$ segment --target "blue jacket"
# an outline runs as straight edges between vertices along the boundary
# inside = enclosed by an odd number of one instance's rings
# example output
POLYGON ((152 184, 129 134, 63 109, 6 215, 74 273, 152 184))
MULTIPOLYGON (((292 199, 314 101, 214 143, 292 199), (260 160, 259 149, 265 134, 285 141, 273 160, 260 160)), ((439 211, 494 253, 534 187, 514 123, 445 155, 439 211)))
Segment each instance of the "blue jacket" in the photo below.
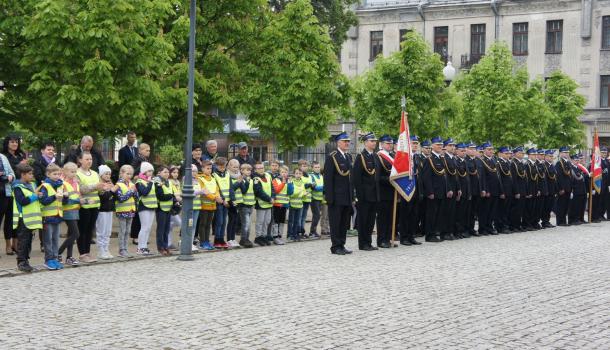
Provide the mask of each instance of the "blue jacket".
MULTIPOLYGON (((3 169, 4 167, 4 172, 6 176, 11 176, 15 179, 15 174, 10 164, 8 159, 5 155, 1 154, 0 155, 0 161, 2 164, 3 169)), ((7 182, 3 184, 6 197, 7 196, 11 196, 12 194, 12 188, 11 184, 7 182)), ((2 190, 1 187, 3 185, 0 185, 0 190, 2 190)))

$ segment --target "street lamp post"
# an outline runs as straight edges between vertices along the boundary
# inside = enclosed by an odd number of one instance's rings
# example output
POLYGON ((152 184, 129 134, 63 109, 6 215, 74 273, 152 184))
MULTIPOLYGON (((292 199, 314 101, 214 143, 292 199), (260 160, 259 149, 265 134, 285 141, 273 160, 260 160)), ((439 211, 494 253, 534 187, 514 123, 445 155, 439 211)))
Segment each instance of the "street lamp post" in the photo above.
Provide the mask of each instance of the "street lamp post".
POLYGON ((184 148, 185 173, 184 180, 184 185, 182 193, 183 199, 181 234, 180 254, 178 260, 188 261, 194 259, 192 252, 193 232, 192 228, 196 223, 193 222, 193 203, 194 193, 192 183, 192 168, 191 159, 193 131, 194 97, 195 43, 196 19, 196 0, 190 0, 190 24, 189 47, 188 87, 187 135, 187 139, 184 148))
MULTIPOLYGON (((451 62, 452 61, 448 61, 446 65, 443 69, 444 80, 446 84, 447 87, 449 87, 454 79, 456 74, 456 70, 453 66, 451 62)), ((446 115, 444 116, 445 122, 445 126, 447 129, 448 125, 448 120, 446 115)))

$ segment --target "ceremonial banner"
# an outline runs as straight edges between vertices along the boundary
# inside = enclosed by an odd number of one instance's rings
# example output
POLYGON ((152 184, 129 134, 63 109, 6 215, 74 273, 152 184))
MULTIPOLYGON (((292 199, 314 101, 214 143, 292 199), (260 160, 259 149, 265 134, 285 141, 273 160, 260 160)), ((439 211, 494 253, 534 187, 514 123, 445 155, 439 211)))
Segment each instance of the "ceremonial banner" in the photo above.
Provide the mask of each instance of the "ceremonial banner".
POLYGON ((601 194, 602 180, 601 153, 600 151, 598 134, 596 129, 595 131, 594 138, 594 142, 592 155, 591 166, 591 177, 593 188, 595 189, 596 193, 601 194))
POLYGON ((407 117, 405 111, 404 103, 401 118, 400 133, 398 139, 397 148, 390 177, 390 182, 396 190, 405 200, 410 201, 416 189, 416 176, 413 167, 413 160, 411 154, 411 143, 407 117))

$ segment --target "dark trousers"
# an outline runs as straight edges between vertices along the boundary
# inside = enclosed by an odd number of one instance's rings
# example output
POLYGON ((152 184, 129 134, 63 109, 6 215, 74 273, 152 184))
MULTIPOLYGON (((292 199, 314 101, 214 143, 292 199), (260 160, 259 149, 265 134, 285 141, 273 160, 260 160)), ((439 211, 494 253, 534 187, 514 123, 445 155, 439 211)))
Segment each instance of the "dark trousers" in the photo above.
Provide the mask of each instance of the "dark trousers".
POLYGON ((603 196, 598 194, 594 195, 593 194, 592 203, 592 219, 593 221, 598 220, 600 220, 603 215, 603 201, 602 203, 603 196))
POLYGON ((131 227, 130 238, 135 239, 137 239, 140 231, 141 229, 141 225, 140 221, 139 216, 136 211, 136 213, 135 216, 132 221, 131 227))
POLYGON ((526 226, 530 227, 534 227, 537 225, 536 208, 536 203, 537 199, 534 195, 530 198, 526 198, 525 201, 525 210, 523 216, 524 222, 526 226))
POLYGON ((33 230, 27 228, 23 222, 23 219, 20 218, 16 231, 18 240, 17 253, 17 263, 27 262, 30 258, 29 254, 31 250, 32 246, 33 230))
POLYGON ((456 203, 456 221, 455 229, 456 233, 460 234, 469 232, 469 225, 471 213, 470 214, 472 200, 463 197, 458 201, 456 203))
POLYGON ((4 237, 7 240, 14 238, 17 238, 17 234, 13 228, 13 217, 12 219, 13 211, 13 198, 5 195, 4 189, 3 185, 0 185, 0 225, 4 219, 3 225, 4 237))
POLYGON ((425 229, 425 233, 426 237, 439 236, 441 229, 440 210, 443 199, 432 199, 426 198, 426 215, 425 222, 426 226, 425 229))
MULTIPOLYGON (((322 202, 318 200, 313 200, 310 204, 310 206, 312 214, 312 219, 310 229, 310 234, 315 233, 317 233, 317 227, 320 221, 321 215, 321 208, 322 202)), ((303 221, 304 226, 305 225, 305 221, 303 221)))
POLYGON ((475 233, 475 223, 477 219, 479 207, 480 200, 481 200, 480 196, 476 195, 478 196, 472 196, 468 218, 468 222, 467 227, 469 233, 475 233))
MULTIPOLYGON (((406 242, 414 240, 414 238, 417 232, 419 215, 418 214, 419 200, 416 200, 416 193, 413 198, 408 202, 402 199, 399 203, 397 216, 399 224, 400 234, 400 242, 406 242)), ((391 221, 391 215, 390 218, 391 221)))
POLYGON ((380 245, 382 243, 389 243, 391 239, 392 223, 393 201, 384 201, 386 200, 378 202, 378 208, 376 221, 377 227, 377 245, 380 245))
POLYGON ((74 242, 78 239, 79 235, 78 222, 77 220, 67 220, 63 222, 65 222, 68 228, 67 232, 67 236, 66 238, 59 248, 58 253, 60 257, 65 249, 67 252, 66 257, 68 258, 73 257, 73 250, 74 242))
POLYGON ((549 195, 544 197, 543 207, 542 212, 541 220, 543 224, 550 224, 550 217, 554 207, 555 206, 556 198, 554 195, 549 195))
POLYGON ((209 242, 210 237, 210 233, 212 229, 213 219, 215 214, 215 210, 201 210, 199 216, 198 225, 200 241, 201 243, 205 242, 209 242))
POLYGON ((286 217, 288 209, 288 208, 285 207, 275 206, 274 205, 272 215, 273 213, 273 218, 272 222, 276 224, 285 223, 286 223, 286 217))
POLYGON ((418 236, 423 236, 425 231, 425 226, 426 208, 426 204, 427 202, 425 198, 418 198, 418 206, 417 210, 418 214, 417 233, 418 236))
POLYGON ((542 209, 544 201, 544 197, 541 195, 539 196, 534 198, 534 206, 531 219, 532 219, 532 221, 531 225, 535 227, 538 227, 540 222, 542 209))
POLYGON ((441 229, 441 235, 447 235, 455 233, 455 228, 456 206, 456 201, 455 196, 451 198, 447 198, 442 200, 441 207, 440 211, 441 211, 442 224, 441 229))
POLYGON ((160 209, 156 209, 156 240, 157 248, 159 251, 163 250, 168 249, 168 238, 170 229, 171 217, 171 213, 168 211, 166 212, 160 209))
POLYGON ((77 245, 80 256, 81 255, 90 253, 90 247, 93 233, 95 229, 96 222, 99 211, 99 209, 95 208, 81 208, 79 211, 79 219, 78 223, 79 235, 77 241, 77 245))
POLYGON ((488 232, 488 233, 493 231, 493 224, 497 222, 497 204, 499 198, 494 196, 490 196, 481 199, 479 207, 479 213, 478 217, 479 221, 479 231, 488 232))
POLYGON ((227 233, 227 239, 228 241, 233 240, 235 240, 236 233, 238 230, 238 226, 239 218, 237 210, 238 209, 234 206, 230 206, 228 209, 228 216, 227 229, 226 227, 227 233))
POLYGON ((574 195, 570 202, 568 214, 568 223, 583 222, 585 208, 587 197, 586 195, 574 195))
POLYGON ((359 201, 356 205, 357 207, 358 235, 358 244, 360 249, 367 247, 372 245, 372 231, 374 227, 376 214, 376 209, 378 202, 359 201))
POLYGON ((523 211, 525 203, 525 199, 521 197, 519 198, 514 198, 511 200, 509 218, 509 228, 514 230, 518 230, 522 227, 522 223, 523 211))
POLYGON ((497 230, 504 230, 508 229, 509 225, 509 220, 508 220, 510 204, 510 198, 498 198, 495 217, 494 222, 497 230))
POLYGON ((341 205, 329 204, 328 207, 331 244, 331 252, 334 252, 338 249, 344 248, 346 240, 346 236, 350 223, 350 218, 352 209, 350 205, 345 206, 341 205))
POLYGON ((568 213, 570 201, 570 194, 568 193, 564 193, 563 195, 559 195, 557 199, 556 208, 556 214, 557 224, 565 224, 567 223, 566 218, 568 213))

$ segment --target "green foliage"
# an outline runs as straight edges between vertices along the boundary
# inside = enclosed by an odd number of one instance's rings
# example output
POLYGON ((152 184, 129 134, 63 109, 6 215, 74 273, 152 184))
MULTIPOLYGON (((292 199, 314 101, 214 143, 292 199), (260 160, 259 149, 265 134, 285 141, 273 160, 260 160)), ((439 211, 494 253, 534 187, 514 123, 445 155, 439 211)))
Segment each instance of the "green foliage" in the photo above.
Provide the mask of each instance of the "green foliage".
MULTIPOLYGON (((375 61, 374 67, 354 81, 354 113, 357 121, 362 129, 382 134, 395 134, 398 130, 400 123, 400 98, 404 95, 407 101, 406 107, 411 132, 425 138, 440 133, 444 128, 444 123, 439 111, 439 101, 438 94, 442 91, 444 84, 442 72, 443 66, 439 56, 433 52, 421 36, 415 32, 408 32, 401 50, 386 58, 378 57, 375 61)), ((449 113, 449 103, 443 107, 449 113)))
POLYGON ((299 145, 312 145, 318 140, 326 137, 327 125, 335 121, 336 109, 347 102, 347 82, 341 73, 327 32, 320 26, 311 6, 307 0, 295 0, 287 5, 283 11, 274 15, 270 23, 261 33, 261 45, 249 54, 257 59, 243 69, 246 74, 243 99, 242 111, 248 115, 250 124, 259 130, 264 137, 275 138, 281 149, 290 150, 299 145))
POLYGON ((162 145, 157 148, 157 154, 161 163, 168 166, 171 165, 178 165, 182 163, 183 157, 183 150, 181 145, 173 144, 169 144, 167 143, 162 145))

